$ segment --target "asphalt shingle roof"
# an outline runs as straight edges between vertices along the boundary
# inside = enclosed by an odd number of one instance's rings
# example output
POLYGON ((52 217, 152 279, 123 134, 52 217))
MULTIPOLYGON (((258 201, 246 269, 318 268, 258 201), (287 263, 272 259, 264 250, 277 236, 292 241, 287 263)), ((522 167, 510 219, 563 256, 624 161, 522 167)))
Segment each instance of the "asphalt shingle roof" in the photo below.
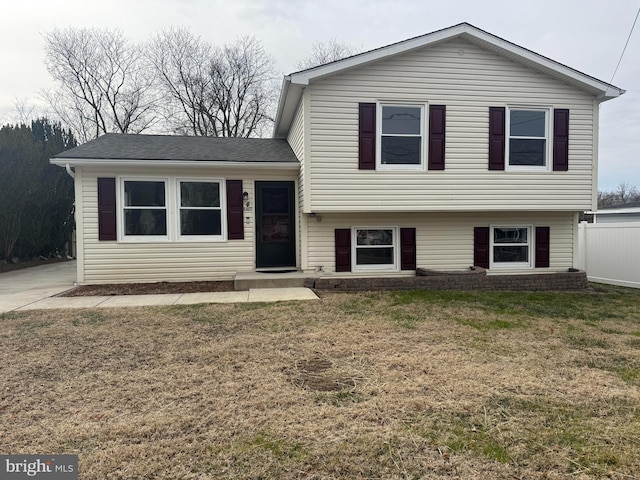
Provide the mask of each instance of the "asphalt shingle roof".
POLYGON ((253 162, 266 163, 274 162, 297 163, 297 159, 288 143, 282 139, 235 138, 130 134, 109 133, 101 136, 80 146, 58 154, 54 158, 77 159, 99 159, 160 161, 164 160, 193 161, 253 162))

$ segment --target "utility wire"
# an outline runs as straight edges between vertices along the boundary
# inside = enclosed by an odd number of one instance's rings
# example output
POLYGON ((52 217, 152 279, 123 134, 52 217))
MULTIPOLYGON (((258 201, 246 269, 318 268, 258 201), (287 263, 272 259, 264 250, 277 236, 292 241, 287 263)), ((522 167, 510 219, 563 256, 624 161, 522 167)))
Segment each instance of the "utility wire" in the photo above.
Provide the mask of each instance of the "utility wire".
POLYGON ((639 7, 637 12, 632 26, 628 36, 622 52, 616 67, 611 77, 611 80, 609 81, 609 85, 612 85, 613 80, 617 72, 623 58, 627 47, 635 27, 637 21, 640 14, 640 7, 639 7))

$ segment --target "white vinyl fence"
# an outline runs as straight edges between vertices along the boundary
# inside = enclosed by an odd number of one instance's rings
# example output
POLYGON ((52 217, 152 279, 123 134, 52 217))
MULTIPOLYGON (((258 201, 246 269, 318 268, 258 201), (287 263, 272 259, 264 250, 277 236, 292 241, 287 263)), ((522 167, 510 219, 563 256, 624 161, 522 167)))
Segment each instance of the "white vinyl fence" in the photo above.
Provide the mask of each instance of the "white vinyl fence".
POLYGON ((577 261, 577 267, 586 271, 589 281, 640 288, 640 222, 589 224, 583 221, 579 226, 577 261))

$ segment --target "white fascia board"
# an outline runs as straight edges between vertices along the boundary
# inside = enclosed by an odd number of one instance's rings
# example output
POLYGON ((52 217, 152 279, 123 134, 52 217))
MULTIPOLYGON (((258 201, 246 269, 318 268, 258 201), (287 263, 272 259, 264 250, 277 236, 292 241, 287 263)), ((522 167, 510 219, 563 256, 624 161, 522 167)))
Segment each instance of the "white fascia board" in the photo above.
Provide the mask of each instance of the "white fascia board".
POLYGON ((563 79, 573 85, 590 92, 600 101, 605 101, 625 94, 624 90, 573 69, 534 52, 477 28, 467 23, 463 23, 451 27, 356 55, 327 64, 290 74, 284 78, 273 134, 274 138, 285 138, 304 87, 317 80, 399 54, 452 39, 459 36, 485 48, 506 56, 514 61, 518 61, 532 68, 536 67, 549 75, 563 79))
POLYGON ((462 24, 453 27, 410 39, 363 53, 341 60, 289 75, 292 84, 308 85, 311 81, 388 57, 403 53, 442 41, 464 33, 465 29, 468 25, 462 24))
POLYGON ((292 121, 303 92, 304 87, 296 84, 292 84, 290 76, 286 76, 283 81, 283 85, 274 123, 273 138, 286 138, 292 121))
POLYGON ((290 76, 284 76, 283 81, 279 98, 274 123, 274 127, 272 135, 273 138, 279 138, 278 133, 279 127, 282 120, 283 113, 287 100, 290 83, 290 76))
POLYGON ((458 36, 468 37, 493 48, 520 58, 523 62, 535 64, 541 68, 571 80, 589 90, 598 92, 600 99, 605 100, 617 97, 626 91, 573 69, 534 52, 477 28, 469 24, 464 23, 452 27, 414 38, 331 63, 292 74, 288 77, 292 84, 306 85, 315 80, 388 57, 448 40, 458 36))
POLYGON ((245 162, 223 161, 205 161, 155 160, 134 160, 112 159, 68 158, 68 159, 57 157, 49 160, 51 164, 63 167, 69 165, 74 167, 79 166, 112 167, 137 167, 156 168, 169 167, 192 168, 223 168, 256 169, 299 170, 300 166, 298 162, 245 162))
POLYGON ((594 90, 598 92, 598 97, 602 100, 612 99, 625 93, 625 90, 621 89, 567 66, 496 36, 475 28, 470 27, 474 29, 465 33, 477 40, 504 52, 521 58, 526 63, 535 64, 545 70, 552 72, 582 85, 589 90, 594 90))

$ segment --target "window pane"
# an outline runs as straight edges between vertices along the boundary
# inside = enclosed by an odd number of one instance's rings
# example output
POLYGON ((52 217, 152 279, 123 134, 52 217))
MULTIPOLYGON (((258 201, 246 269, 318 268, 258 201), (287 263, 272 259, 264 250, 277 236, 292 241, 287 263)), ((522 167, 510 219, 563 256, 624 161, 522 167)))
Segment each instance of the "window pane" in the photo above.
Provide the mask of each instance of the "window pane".
POLYGON ((356 248, 356 259, 357 265, 392 265, 394 262, 394 251, 393 247, 383 247, 379 248, 356 248))
POLYGON ((287 187, 262 187, 262 211, 265 213, 289 213, 289 191, 287 187))
POLYGON ((510 110, 510 136, 523 136, 546 137, 545 128, 545 123, 546 111, 510 110))
POLYGON ((527 263, 529 262, 528 253, 528 246, 494 246, 494 263, 503 263, 516 262, 527 263))
POLYGON ((528 228, 494 228, 494 243, 526 243, 528 242, 527 238, 528 228))
POLYGON ((165 206, 165 182, 161 181, 124 181, 125 201, 125 206, 165 206))
POLYGON ((389 106, 382 108, 382 134, 405 134, 420 135, 421 109, 416 107, 389 106))
POLYGON ((221 214, 220 210, 189 210, 185 209, 180 211, 181 235, 221 235, 221 214))
POLYGON ((124 209, 125 223, 125 235, 167 235, 166 214, 166 210, 162 209, 124 209))
POLYGON ((382 230, 357 230, 357 245, 393 245, 393 235, 392 230, 380 229, 382 230))
POLYGON ((534 139, 515 139, 511 138, 509 142, 509 165, 516 165, 539 166, 545 166, 546 162, 546 140, 542 139, 538 140, 534 139))
POLYGON ((208 182, 180 182, 181 202, 181 207, 220 207, 220 189, 218 183, 208 182))
POLYGON ((420 156, 421 144, 421 137, 382 137, 381 160, 381 164, 400 164, 419 165, 421 162, 420 156))
POLYGON ((290 238, 289 217, 288 215, 263 215, 262 228, 262 240, 265 242, 279 243, 284 242, 289 242, 290 238))

